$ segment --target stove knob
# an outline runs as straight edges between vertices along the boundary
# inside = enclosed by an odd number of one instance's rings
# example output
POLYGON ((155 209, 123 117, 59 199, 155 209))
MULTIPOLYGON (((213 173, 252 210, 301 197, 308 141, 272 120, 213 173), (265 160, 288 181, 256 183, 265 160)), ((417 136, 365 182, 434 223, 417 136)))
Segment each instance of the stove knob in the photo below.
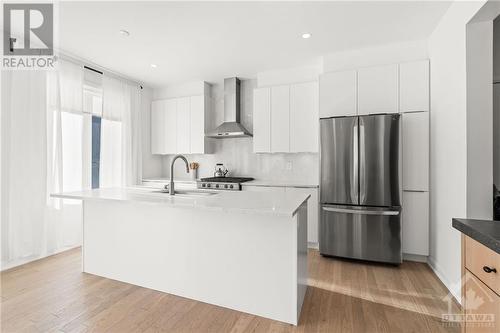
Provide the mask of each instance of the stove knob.
POLYGON ((204 183, 203 182, 202 187, 206 187, 206 184, 204 183))
POLYGON ((216 188, 219 188, 219 184, 216 184, 216 188))
POLYGON ((234 186, 232 185, 230 185, 230 187, 232 190, 234 186))
POLYGON ((224 188, 227 189, 228 187, 227 183, 226 185, 225 183, 224 188))
POLYGON ((207 184, 207 187, 210 188, 211 186, 211 184, 207 184))

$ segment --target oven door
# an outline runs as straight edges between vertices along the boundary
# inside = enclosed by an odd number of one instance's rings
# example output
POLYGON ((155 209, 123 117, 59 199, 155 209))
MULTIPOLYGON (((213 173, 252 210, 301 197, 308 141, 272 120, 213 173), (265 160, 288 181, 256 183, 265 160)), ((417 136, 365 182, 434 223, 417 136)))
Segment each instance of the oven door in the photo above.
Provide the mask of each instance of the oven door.
POLYGON ((393 208, 329 205, 323 204, 321 210, 319 249, 321 254, 326 255, 374 261, 398 264, 402 263, 401 226, 401 216, 399 207, 393 208))

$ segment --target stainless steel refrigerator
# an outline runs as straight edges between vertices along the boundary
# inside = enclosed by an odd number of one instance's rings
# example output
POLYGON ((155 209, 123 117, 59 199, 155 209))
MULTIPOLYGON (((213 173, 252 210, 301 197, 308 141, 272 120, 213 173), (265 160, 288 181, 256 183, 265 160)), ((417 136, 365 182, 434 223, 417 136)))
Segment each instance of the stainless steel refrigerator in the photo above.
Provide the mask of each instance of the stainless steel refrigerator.
POLYGON ((326 118, 320 120, 320 178, 320 208, 319 249, 321 254, 326 255, 398 264, 402 262, 400 186, 400 116, 396 114, 382 114, 361 116, 326 118))

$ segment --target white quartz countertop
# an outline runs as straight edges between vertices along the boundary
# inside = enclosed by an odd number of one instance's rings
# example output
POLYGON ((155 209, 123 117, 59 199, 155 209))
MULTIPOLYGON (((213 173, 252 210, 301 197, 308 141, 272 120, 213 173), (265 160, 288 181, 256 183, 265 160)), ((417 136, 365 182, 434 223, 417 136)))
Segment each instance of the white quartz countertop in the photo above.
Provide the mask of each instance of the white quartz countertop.
POLYGON ((167 193, 163 193, 154 188, 144 187, 130 187, 128 188, 115 188, 97 189, 81 191, 52 194, 52 197, 69 199, 88 200, 104 200, 127 201, 146 202, 158 204, 163 204, 174 207, 201 209, 239 213, 256 214, 263 214, 281 216, 293 216, 297 211, 301 204, 308 200, 310 195, 295 193, 267 193, 247 191, 224 191, 216 192, 212 195, 194 194, 189 193, 185 194, 178 194, 171 196, 167 193))

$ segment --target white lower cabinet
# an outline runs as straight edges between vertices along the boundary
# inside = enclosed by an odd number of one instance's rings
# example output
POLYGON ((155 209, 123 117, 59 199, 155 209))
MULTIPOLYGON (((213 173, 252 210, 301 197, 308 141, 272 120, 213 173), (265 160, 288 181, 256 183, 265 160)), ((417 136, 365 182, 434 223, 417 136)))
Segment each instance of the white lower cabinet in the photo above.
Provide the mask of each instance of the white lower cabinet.
POLYGON ((310 194, 311 196, 308 202, 308 240, 309 246, 317 247, 318 241, 318 227, 319 207, 319 203, 318 188, 287 187, 269 186, 262 186, 242 185, 242 190, 245 191, 270 192, 282 194, 288 192, 293 193, 297 193, 310 194))
POLYGON ((402 229, 403 253, 416 255, 427 256, 429 255, 429 192, 421 192, 403 191, 402 229))

